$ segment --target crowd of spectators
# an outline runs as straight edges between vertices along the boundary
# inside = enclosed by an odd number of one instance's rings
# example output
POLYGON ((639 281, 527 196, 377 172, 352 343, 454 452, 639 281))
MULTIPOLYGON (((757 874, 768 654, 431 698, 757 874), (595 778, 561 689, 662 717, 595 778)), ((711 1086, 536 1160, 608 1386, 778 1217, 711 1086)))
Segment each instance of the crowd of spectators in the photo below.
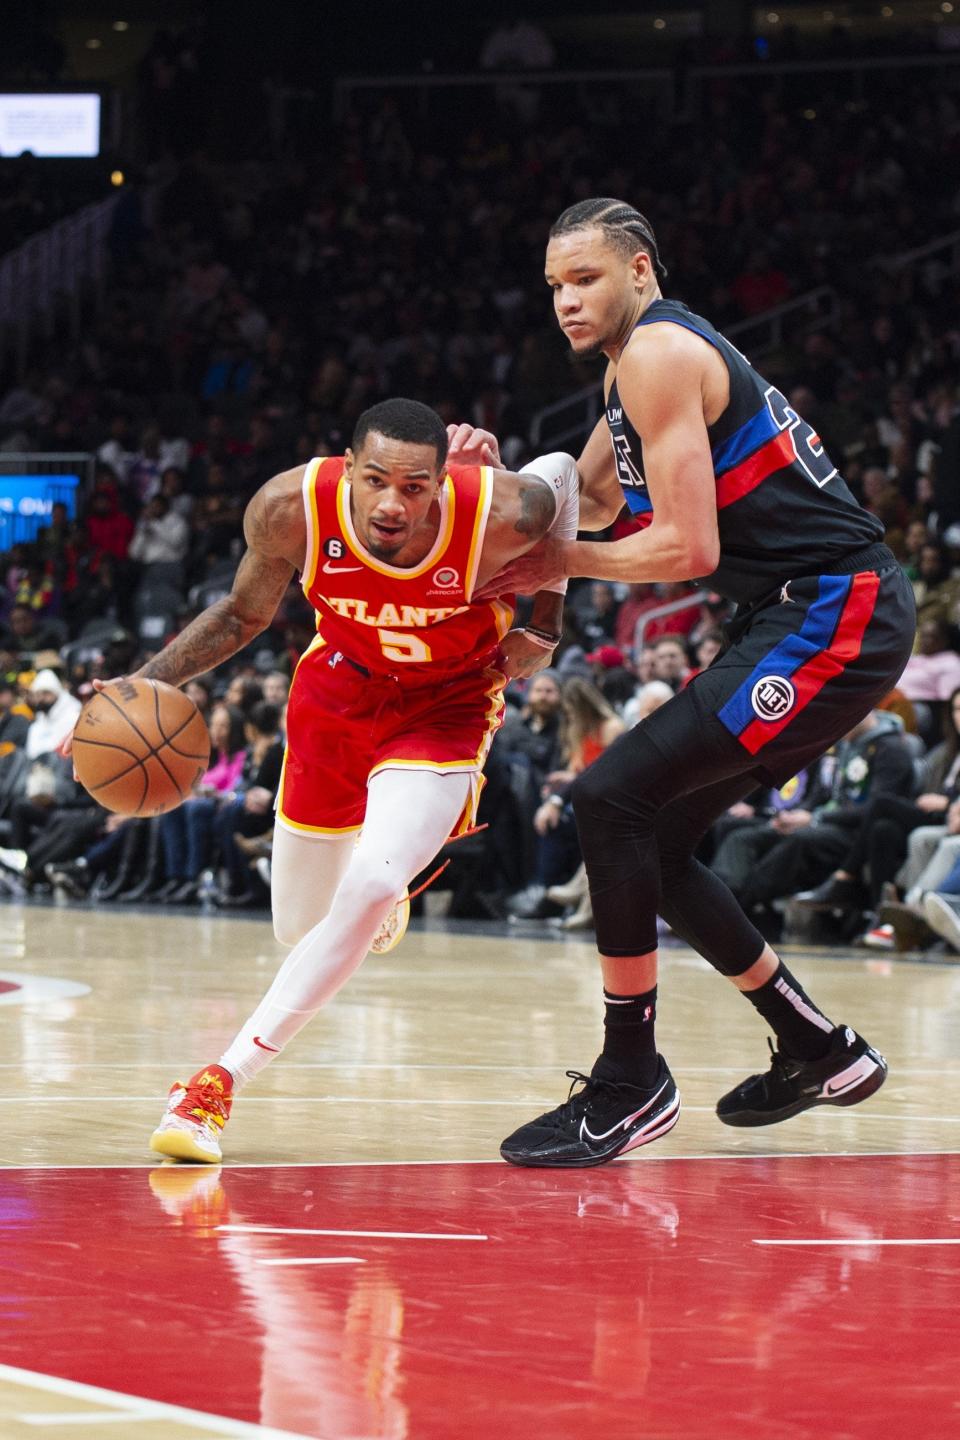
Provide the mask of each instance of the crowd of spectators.
MULTIPOLYGON (((229 586, 241 548, 240 521, 247 498, 272 474, 317 454, 341 452, 360 410, 389 394, 403 393, 498 432, 508 464, 528 458, 531 421, 541 407, 598 378, 592 365, 571 360, 554 326, 539 269, 548 224, 571 199, 591 193, 623 194, 652 217, 677 295, 726 326, 816 285, 829 284, 840 298, 832 322, 790 330, 762 364, 819 432, 857 494, 879 516, 916 589, 922 621, 918 649, 887 711, 814 776, 797 778, 803 796, 759 796, 729 836, 711 837, 719 866, 776 836, 750 874, 777 873, 747 904, 775 926, 786 897, 844 867, 839 843, 820 842, 840 811, 863 813, 870 789, 849 777, 896 744, 910 757, 894 792, 924 808, 917 772, 960 677, 960 336, 957 275, 936 261, 891 269, 891 258, 957 227, 960 121, 950 90, 930 84, 850 98, 836 81, 799 106, 772 80, 716 85, 695 120, 663 121, 631 111, 630 92, 559 105, 546 90, 528 125, 490 106, 434 124, 390 94, 329 123, 311 155, 215 165, 202 151, 162 168, 152 191, 130 195, 111 240, 112 268, 104 306, 89 316, 78 343, 34 350, 27 371, 0 389, 0 452, 83 451, 94 457, 92 479, 75 516, 56 505, 45 528, 0 556, 0 739, 0 822, 6 859, 0 879, 13 892, 53 885, 105 899, 175 897, 182 903, 263 904, 281 716, 265 682, 288 676, 313 627, 295 585, 257 646, 194 690, 210 713, 216 760, 195 798, 166 822, 118 822, 92 807, 40 739, 53 714, 67 719, 96 676, 130 671, 229 586)), ((451 913, 590 920, 564 787, 601 744, 664 701, 719 651, 727 606, 684 585, 615 587, 587 581, 573 588, 555 669, 522 692, 492 752, 484 803, 489 832, 450 849, 451 913)), ((881 924, 869 858, 861 864, 872 889, 853 910, 865 934, 881 924)))

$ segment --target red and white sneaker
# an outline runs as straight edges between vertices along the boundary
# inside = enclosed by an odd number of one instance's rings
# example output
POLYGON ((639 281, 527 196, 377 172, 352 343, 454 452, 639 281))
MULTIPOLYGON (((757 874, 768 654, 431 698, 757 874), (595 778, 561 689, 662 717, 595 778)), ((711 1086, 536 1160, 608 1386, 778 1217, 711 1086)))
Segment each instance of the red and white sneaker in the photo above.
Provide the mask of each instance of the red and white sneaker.
POLYGON ((861 943, 868 948, 884 950, 895 950, 896 946, 896 939, 893 924, 885 923, 876 926, 865 932, 861 939, 861 943))
POLYGON ((178 1082, 170 1089, 165 1114, 150 1140, 150 1147, 154 1152, 179 1160, 214 1164, 222 1161, 220 1135, 229 1116, 232 1104, 233 1078, 225 1068, 215 1064, 202 1069, 185 1084, 178 1082))

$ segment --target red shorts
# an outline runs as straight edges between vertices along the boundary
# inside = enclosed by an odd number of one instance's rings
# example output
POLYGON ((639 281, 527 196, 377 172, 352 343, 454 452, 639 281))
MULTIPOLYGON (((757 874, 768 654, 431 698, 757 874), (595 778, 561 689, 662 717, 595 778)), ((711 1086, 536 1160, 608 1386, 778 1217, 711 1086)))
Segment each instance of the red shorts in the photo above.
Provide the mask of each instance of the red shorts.
POLYGON ((490 666, 443 680, 421 674, 412 682, 403 676, 370 674, 324 643, 304 654, 293 678, 287 713, 287 745, 277 807, 278 821, 291 831, 326 834, 360 829, 364 819, 368 779, 383 769, 407 769, 446 773, 462 772, 473 777, 469 799, 454 834, 472 826, 483 782, 482 771, 494 733, 502 721, 504 675, 490 666))

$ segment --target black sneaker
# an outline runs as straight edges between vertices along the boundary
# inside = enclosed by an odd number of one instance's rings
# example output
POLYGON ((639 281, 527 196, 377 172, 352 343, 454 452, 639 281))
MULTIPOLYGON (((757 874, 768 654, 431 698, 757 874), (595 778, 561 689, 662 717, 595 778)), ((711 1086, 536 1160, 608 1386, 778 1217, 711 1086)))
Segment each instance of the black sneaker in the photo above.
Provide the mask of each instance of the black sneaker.
POLYGON ((768 1073, 750 1077, 721 1098, 716 1107, 718 1118, 729 1126, 750 1127, 777 1123, 816 1105, 852 1106, 869 1097, 884 1083, 888 1068, 885 1059, 848 1026, 838 1026, 833 1031, 830 1049, 823 1058, 806 1061, 792 1058, 770 1042, 772 1062, 768 1073))
POLYGON ((69 898, 83 898, 87 895, 90 879, 86 862, 81 859, 76 861, 58 862, 49 862, 44 865, 44 874, 54 888, 62 890, 69 898))
POLYGON ((792 904, 808 909, 828 911, 838 910, 843 911, 859 907, 859 901, 863 898, 861 884, 856 880, 843 879, 832 875, 817 887, 797 893, 791 897, 792 904))
POLYGON ((628 1150, 653 1141, 673 1128, 680 1113, 680 1096, 670 1071, 661 1055, 655 1083, 648 1089, 567 1070, 572 1083, 566 1103, 519 1128, 501 1144, 500 1154, 508 1162, 519 1166, 586 1167, 601 1164, 628 1150))

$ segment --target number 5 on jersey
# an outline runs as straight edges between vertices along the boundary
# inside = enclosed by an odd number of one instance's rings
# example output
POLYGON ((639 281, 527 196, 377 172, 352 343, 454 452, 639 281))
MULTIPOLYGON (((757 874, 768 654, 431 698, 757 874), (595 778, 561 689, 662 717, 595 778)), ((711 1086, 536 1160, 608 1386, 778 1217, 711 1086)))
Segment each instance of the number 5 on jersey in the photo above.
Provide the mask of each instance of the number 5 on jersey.
POLYGON ((405 663, 429 663, 432 658, 430 647, 416 635, 396 632, 386 629, 378 628, 377 632, 384 656, 391 661, 405 663))

